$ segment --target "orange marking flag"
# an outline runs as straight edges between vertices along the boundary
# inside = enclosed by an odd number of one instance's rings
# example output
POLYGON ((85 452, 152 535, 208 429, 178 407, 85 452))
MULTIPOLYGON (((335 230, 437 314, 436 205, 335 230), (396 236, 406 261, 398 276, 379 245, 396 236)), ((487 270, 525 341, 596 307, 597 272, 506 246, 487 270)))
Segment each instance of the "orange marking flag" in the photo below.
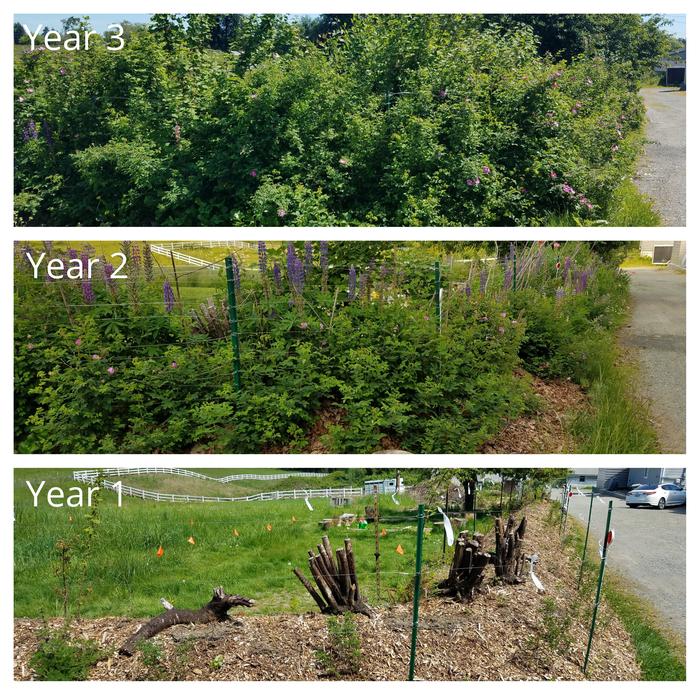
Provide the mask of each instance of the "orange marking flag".
POLYGON ((164 550, 162 546, 159 546, 159 547, 156 553, 156 556, 160 558, 161 556, 162 558, 164 554, 164 550))
POLYGON ((401 554, 399 555, 404 555, 404 551, 405 552, 401 545, 399 544, 396 548, 396 553, 401 554))

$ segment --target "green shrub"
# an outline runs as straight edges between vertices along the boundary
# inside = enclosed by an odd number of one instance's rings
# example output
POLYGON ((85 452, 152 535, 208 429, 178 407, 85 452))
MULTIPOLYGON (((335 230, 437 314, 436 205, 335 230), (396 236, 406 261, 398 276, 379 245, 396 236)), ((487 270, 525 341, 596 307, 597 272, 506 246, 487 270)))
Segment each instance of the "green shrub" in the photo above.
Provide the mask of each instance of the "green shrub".
POLYGON ((30 659, 29 664, 36 674, 37 680, 46 681, 79 681, 88 679, 91 667, 106 656, 94 640, 72 638, 66 629, 59 630, 47 630, 40 634, 41 640, 37 649, 30 659))
POLYGON ((338 678, 343 676, 358 675, 362 662, 361 641, 354 615, 348 612, 339 617, 331 616, 327 617, 328 645, 324 650, 316 651, 316 658, 319 665, 327 675, 333 678, 338 678))

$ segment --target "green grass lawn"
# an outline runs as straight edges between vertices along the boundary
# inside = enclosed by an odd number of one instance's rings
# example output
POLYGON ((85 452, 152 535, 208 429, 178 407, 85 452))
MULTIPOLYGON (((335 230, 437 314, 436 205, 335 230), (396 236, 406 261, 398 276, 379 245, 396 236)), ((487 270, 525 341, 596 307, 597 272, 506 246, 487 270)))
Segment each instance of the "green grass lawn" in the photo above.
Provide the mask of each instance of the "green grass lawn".
MULTIPOLYGON (((74 551, 71 591, 74 600, 81 596, 80 614, 84 616, 120 615, 140 617, 158 613, 160 596, 181 607, 197 607, 207 600, 213 586, 222 585, 229 591, 256 599, 255 612, 268 613, 315 611, 315 605, 291 571, 295 565, 307 571, 307 549, 314 548, 323 536, 318 521, 345 511, 362 514, 370 498, 353 498, 350 508, 332 508, 328 500, 312 499, 313 511, 309 511, 302 499, 272 502, 180 504, 148 502, 125 496, 122 509, 117 508, 115 494, 105 491, 91 551, 87 554, 74 551), (155 554, 161 544, 165 552, 160 558, 155 554), (190 535, 196 544, 187 543, 190 535)), ((44 499, 36 510, 24 480, 67 488, 75 484, 69 469, 16 469, 15 474, 15 615, 28 617, 61 615, 61 603, 58 588, 56 544, 63 539, 74 547, 87 523, 87 510, 52 509, 44 499)), ((353 540, 360 586, 372 605, 410 599, 415 559, 416 532, 415 501, 402 495, 397 507, 388 496, 380 497, 381 528, 387 531, 380 539, 382 596, 376 597, 374 567, 374 528, 333 528, 327 533, 334 548, 340 547, 345 536, 353 540), (405 554, 395 551, 400 544, 405 554)), ((441 565, 443 531, 435 515, 427 525, 424 553, 426 567, 441 565)), ((486 531, 491 522, 483 519, 478 528, 486 531)))

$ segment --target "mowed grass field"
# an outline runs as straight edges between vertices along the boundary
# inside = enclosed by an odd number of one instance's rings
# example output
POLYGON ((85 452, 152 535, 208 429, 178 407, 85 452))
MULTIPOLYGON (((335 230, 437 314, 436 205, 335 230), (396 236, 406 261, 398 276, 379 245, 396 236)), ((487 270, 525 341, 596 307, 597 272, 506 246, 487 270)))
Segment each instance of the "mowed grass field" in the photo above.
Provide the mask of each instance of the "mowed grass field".
MULTIPOLYGON (((326 499, 313 499, 311 512, 302 499, 269 502, 197 503, 192 504, 151 502, 125 496, 122 508, 117 507, 115 493, 103 491, 98 524, 89 554, 75 554, 71 583, 72 599, 80 599, 80 615, 87 617, 118 615, 141 617, 159 613, 161 596, 181 608, 198 607, 209 599, 213 586, 223 585, 228 592, 243 594, 258 601, 253 611, 267 614, 318 610, 291 570, 297 565, 308 575, 307 550, 316 546, 323 534, 318 521, 347 511, 361 515, 372 498, 354 498, 349 507, 335 508, 326 499), (155 554, 163 546, 162 558, 155 554)), ((15 469, 15 615, 19 617, 60 616, 57 544, 63 540, 73 547, 87 525, 88 509, 50 508, 44 493, 49 486, 76 487, 69 469, 15 469), (34 508, 26 480, 36 489, 42 480, 47 480, 38 508, 34 508)), ((410 599, 415 565, 416 529, 416 503, 411 497, 400 495, 398 507, 389 496, 380 496, 380 535, 381 593, 377 597, 374 567, 374 527, 332 528, 327 532, 333 548, 341 547, 345 536, 353 540, 360 588, 372 603, 377 605, 410 599)), ((442 567, 442 527, 435 513, 427 524, 423 553, 427 569, 442 567)), ((126 485, 137 477, 124 477, 126 485)))

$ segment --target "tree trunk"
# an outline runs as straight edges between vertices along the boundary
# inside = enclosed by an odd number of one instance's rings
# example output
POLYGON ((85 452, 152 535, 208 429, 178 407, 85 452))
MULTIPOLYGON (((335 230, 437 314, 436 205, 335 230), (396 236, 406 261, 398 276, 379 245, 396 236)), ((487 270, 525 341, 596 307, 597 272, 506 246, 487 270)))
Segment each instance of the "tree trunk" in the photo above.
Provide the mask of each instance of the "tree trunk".
POLYGON ((234 606, 242 606, 249 607, 255 604, 253 600, 237 595, 227 595, 222 587, 218 587, 213 590, 213 597, 208 603, 198 610, 183 610, 172 608, 153 618, 138 629, 119 649, 119 653, 126 656, 132 656, 138 644, 151 638, 169 627, 180 624, 204 624, 212 622, 223 622, 231 619, 227 612, 234 606))
POLYGON ((477 484, 477 480, 463 480, 462 482, 464 489, 464 502, 463 509, 464 513, 471 513, 475 506, 475 499, 477 484))

